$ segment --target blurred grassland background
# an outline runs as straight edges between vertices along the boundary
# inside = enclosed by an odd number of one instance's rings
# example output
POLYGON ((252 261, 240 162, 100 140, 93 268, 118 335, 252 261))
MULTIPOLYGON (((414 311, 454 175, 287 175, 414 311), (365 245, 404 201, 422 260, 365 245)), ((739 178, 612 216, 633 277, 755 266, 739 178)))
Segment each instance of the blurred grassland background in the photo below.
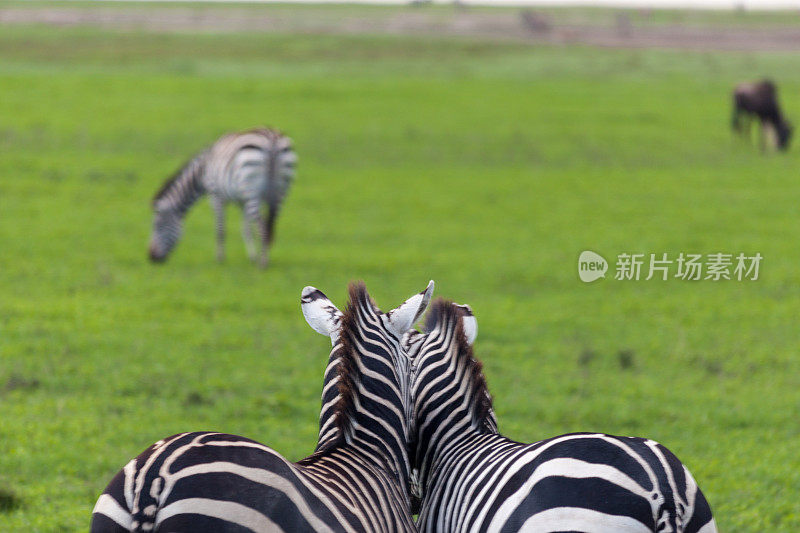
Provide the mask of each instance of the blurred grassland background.
MULTIPOLYGON (((730 92, 734 83, 767 75, 777 80, 786 114, 800 122, 800 55, 790 51, 655 50, 546 45, 484 36, 378 35, 365 30, 284 32, 127 28, 33 22, 0 25, 0 531, 86 531, 95 499, 118 468, 156 439, 185 430, 217 430, 256 438, 295 460, 313 451, 323 372, 331 346, 306 325, 298 308, 301 287, 314 284, 343 306, 347 281, 363 278, 380 307, 391 308, 434 278, 437 293, 473 306, 481 326, 475 352, 483 361, 503 433, 527 442, 577 430, 652 437, 671 448, 691 469, 714 508, 721 532, 794 532, 800 528, 800 371, 798 317, 800 290, 800 142, 786 154, 765 156, 730 136, 730 92), (222 266, 214 261, 213 215, 205 200, 189 214, 183 239, 166 266, 146 263, 151 196, 176 167, 224 132, 272 124, 293 137, 300 158, 297 180, 284 207, 270 269, 261 271, 247 261, 239 234, 239 210, 229 209, 228 259, 222 266), (588 285, 577 280, 576 257, 587 248, 613 260, 618 253, 762 253, 761 278, 756 282, 601 281, 588 285)), ((332 20, 353 12, 378 19, 423 10, 445 19, 459 14, 453 7, 239 6, 212 7, 221 19, 226 12, 332 20)), ((653 12, 638 25, 673 23, 748 27, 790 24, 796 14, 653 12)), ((550 20, 617 20, 616 11, 544 10, 550 20)), ((144 10, 156 20, 178 9, 170 5, 101 5, 103 12, 144 10)), ((24 9, 88 10, 97 5, 41 3, 24 9)), ((471 13, 512 13, 476 7, 471 13)))

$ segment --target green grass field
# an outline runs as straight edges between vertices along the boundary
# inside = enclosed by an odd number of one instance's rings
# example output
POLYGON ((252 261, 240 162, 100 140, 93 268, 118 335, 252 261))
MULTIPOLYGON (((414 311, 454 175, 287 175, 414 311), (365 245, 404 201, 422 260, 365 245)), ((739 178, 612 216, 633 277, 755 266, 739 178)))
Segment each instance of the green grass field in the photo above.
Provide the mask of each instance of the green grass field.
POLYGON ((722 532, 794 532, 800 530, 800 330, 798 322, 800 295, 800 142, 784 155, 763 155, 730 138, 728 93, 735 82, 768 74, 779 81, 786 110, 800 121, 800 56, 793 54, 682 52, 559 48, 413 37, 311 35, 114 33, 97 29, 5 26, 0 35, 0 531, 86 531, 95 499, 117 469, 154 440, 184 430, 215 430, 247 435, 297 460, 314 448, 320 389, 330 343, 307 327, 298 307, 301 287, 314 284, 342 305, 348 280, 363 278, 380 307, 391 308, 434 278, 437 293, 473 305, 481 327, 475 353, 483 360, 503 433, 518 440, 536 440, 575 430, 647 436, 666 444, 689 466, 712 504, 722 532), (247 261, 238 230, 239 212, 230 208, 227 263, 214 262, 213 213, 205 200, 189 214, 184 238, 166 266, 147 263, 151 194, 185 159, 224 132, 262 124, 278 126, 293 137, 299 155, 298 178, 285 206, 269 270, 263 272, 247 261), (612 258, 623 252, 759 252, 765 257, 758 282, 578 281, 575 262, 585 248, 612 258))

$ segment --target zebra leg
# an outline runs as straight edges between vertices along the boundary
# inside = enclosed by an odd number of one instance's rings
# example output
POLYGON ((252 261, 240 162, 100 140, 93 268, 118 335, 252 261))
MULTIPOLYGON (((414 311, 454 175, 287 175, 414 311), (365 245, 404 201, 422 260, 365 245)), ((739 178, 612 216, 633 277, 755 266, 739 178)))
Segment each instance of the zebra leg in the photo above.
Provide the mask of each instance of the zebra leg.
POLYGON ((215 195, 212 198, 213 207, 215 212, 216 226, 216 254, 218 262, 223 262, 225 258, 224 244, 225 238, 225 205, 224 200, 220 197, 215 195))
POLYGON ((255 245, 253 241, 252 228, 252 221, 246 216, 242 216, 242 235, 245 245, 247 255, 250 260, 254 262, 256 261, 256 252, 255 245))
POLYGON ((246 202, 244 206, 244 216, 248 224, 255 224, 259 229, 260 243, 259 264, 263 269, 267 266, 269 261, 268 250, 266 245, 265 226, 261 212, 261 202, 257 199, 246 202))

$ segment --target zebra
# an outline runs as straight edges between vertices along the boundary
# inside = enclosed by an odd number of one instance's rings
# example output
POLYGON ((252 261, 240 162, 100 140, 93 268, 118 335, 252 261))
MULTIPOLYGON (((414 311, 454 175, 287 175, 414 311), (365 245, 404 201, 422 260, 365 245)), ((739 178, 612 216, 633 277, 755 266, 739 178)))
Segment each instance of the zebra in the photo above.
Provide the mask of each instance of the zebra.
POLYGON ((153 262, 164 262, 181 237, 183 220, 189 208, 204 194, 210 194, 216 220, 217 261, 224 261, 225 219, 225 205, 229 202, 237 202, 243 210, 242 233, 249 258, 256 262, 257 254, 252 235, 252 226, 257 225, 260 240, 259 265, 265 268, 269 261, 269 249, 275 234, 275 223, 283 201, 293 180, 297 158, 290 139, 274 129, 261 128, 224 135, 211 146, 197 155, 166 181, 153 198, 154 220, 148 255, 153 262), (265 219, 261 212, 261 204, 267 204, 268 212, 265 219))
POLYGON ((407 453, 409 401, 408 358, 399 339, 421 315, 429 303, 434 282, 389 313, 382 313, 372 302, 363 283, 349 285, 349 303, 342 314, 321 291, 309 286, 302 291, 301 308, 311 328, 330 337, 333 346, 325 373, 319 424, 319 441, 313 454, 293 464, 269 447, 249 439, 228 434, 204 432, 183 433, 160 440, 131 461, 113 478, 94 507, 91 532, 188 532, 209 531, 232 532, 314 531, 319 532, 410 532, 416 530, 410 510, 410 466, 407 453))
POLYGON ((423 333, 411 329, 403 340, 412 362, 411 377, 412 412, 410 450, 414 493, 422 499, 417 525, 420 531, 554 532, 575 531, 596 533, 687 532, 713 533, 717 531, 708 503, 687 468, 666 448, 653 440, 593 433, 566 434, 529 444, 515 442, 500 434, 481 363, 473 357, 472 344, 477 334, 477 321, 469 308, 439 299, 431 305, 423 333))

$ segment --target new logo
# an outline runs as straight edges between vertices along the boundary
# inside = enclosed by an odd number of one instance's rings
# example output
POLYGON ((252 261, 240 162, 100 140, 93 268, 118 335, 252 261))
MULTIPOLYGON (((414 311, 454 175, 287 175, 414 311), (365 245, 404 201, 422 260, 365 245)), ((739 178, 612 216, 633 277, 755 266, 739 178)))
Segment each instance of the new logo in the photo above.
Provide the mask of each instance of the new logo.
POLYGON ((592 282, 600 278, 604 278, 608 268, 608 263, 603 257, 596 253, 588 250, 582 252, 579 257, 578 264, 578 274, 581 280, 587 283, 592 282))

